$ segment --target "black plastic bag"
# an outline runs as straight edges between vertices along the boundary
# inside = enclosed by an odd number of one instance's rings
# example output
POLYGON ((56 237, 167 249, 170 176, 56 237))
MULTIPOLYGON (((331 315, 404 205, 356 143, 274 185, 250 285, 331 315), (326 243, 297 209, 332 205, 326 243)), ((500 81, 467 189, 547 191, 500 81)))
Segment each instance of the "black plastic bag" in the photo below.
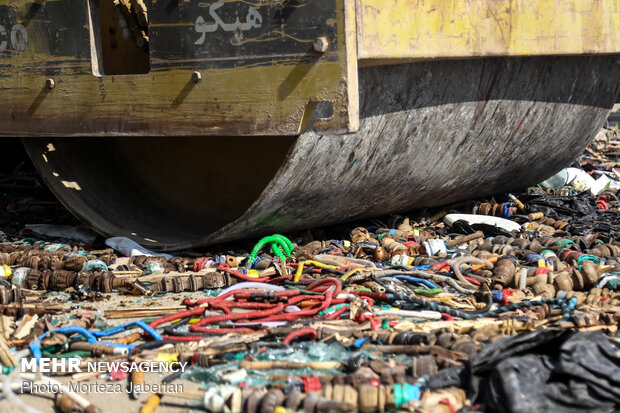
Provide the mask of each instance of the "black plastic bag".
POLYGON ((486 346, 469 360, 467 366, 444 370, 428 379, 427 388, 434 389, 449 386, 464 387, 473 401, 484 404, 488 411, 521 413, 530 412, 612 412, 620 410, 620 344, 607 338, 602 332, 578 333, 567 330, 548 330, 535 331, 512 337, 501 338, 486 346))

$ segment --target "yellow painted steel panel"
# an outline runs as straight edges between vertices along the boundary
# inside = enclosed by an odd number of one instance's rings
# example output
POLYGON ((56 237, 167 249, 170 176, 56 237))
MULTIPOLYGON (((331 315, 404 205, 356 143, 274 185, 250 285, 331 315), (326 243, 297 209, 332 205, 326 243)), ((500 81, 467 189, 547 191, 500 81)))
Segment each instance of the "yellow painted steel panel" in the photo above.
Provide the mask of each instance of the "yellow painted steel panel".
POLYGON ((357 59, 355 53, 355 25, 354 0, 338 0, 328 3, 317 0, 294 4, 271 0, 250 3, 240 0, 200 2, 161 2, 146 0, 149 16, 150 52, 137 47, 134 38, 122 38, 122 27, 110 0, 0 0, 0 136, 200 136, 299 135, 317 103, 331 103, 332 113, 315 121, 314 129, 354 133, 358 128, 357 89, 357 59), (319 35, 330 44, 325 51, 316 51, 312 45, 319 35), (137 64, 128 64, 133 57, 137 64), (122 72, 127 65, 132 70, 122 72))
POLYGON ((367 0, 357 0, 358 38, 358 59, 420 59, 495 56, 559 55, 603 54, 620 52, 620 0, 367 0))

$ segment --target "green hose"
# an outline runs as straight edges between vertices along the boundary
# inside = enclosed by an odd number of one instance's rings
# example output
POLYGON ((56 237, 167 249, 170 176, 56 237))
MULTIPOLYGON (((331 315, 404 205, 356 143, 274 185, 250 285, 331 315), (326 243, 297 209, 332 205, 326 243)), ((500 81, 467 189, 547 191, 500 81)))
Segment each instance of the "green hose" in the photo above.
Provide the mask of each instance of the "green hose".
POLYGON ((63 359, 66 358, 71 358, 75 357, 86 358, 92 357, 92 353, 89 351, 72 351, 60 354, 57 354, 46 351, 42 351, 42 355, 43 357, 63 359))
POLYGON ((251 267, 258 253, 264 245, 269 244, 273 253, 283 261, 281 262, 286 262, 286 258, 290 256, 292 252, 294 247, 292 243, 288 238, 283 236, 279 234, 275 234, 270 236, 265 237, 258 241, 256 245, 253 249, 248 259, 246 266, 247 268, 251 267))

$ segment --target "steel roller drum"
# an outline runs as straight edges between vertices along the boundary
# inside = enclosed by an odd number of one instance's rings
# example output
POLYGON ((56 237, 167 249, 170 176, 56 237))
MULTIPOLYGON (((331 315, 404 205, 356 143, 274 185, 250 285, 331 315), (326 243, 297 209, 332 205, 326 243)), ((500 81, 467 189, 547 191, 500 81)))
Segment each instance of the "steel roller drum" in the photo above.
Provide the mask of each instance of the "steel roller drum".
POLYGON ((443 204, 529 186, 548 177, 575 159, 598 131, 620 93, 620 55, 574 57, 508 57, 436 61, 359 68, 360 130, 356 134, 322 135, 310 130, 296 137, 213 137, 28 138, 23 141, 36 167, 60 200, 78 217, 106 236, 128 236, 151 248, 172 249, 197 246, 443 204))

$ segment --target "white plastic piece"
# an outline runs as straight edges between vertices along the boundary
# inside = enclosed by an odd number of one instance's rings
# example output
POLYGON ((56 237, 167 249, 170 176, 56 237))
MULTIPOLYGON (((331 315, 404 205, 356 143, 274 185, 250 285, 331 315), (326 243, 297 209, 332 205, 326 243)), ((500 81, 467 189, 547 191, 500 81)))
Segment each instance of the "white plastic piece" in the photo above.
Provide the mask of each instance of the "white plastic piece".
POLYGON ((444 217, 444 222, 450 226, 452 226, 454 222, 461 220, 467 221, 466 222, 471 225, 474 224, 485 224, 495 226, 506 230, 510 232, 517 231, 521 229, 520 225, 510 220, 498 217, 484 215, 464 214, 449 214, 444 217))
POLYGON ((124 237, 114 237, 106 239, 105 244, 109 247, 115 250, 120 252, 126 256, 132 257, 141 256, 161 256, 167 259, 172 259, 172 255, 161 253, 156 253, 145 248, 140 245, 134 241, 128 238, 124 237))
POLYGON ((617 183, 605 175, 603 175, 597 179, 595 179, 589 174, 583 170, 578 168, 569 167, 562 170, 552 177, 539 184, 544 188, 561 188, 567 185, 574 187, 578 192, 589 191, 591 195, 596 196, 608 187, 616 187, 617 183))
POLYGON ((519 289, 519 290, 523 291, 526 287, 526 283, 528 270, 527 268, 521 268, 520 270, 519 289))
POLYGON ((617 188, 620 186, 620 182, 611 179, 606 175, 602 175, 596 180, 590 175, 581 169, 575 168, 567 168, 569 175, 568 183, 580 191, 588 190, 594 197, 608 188, 617 188))
POLYGON ((602 288, 610 281, 615 279, 619 279, 619 277, 615 275, 607 273, 601 275, 597 282, 597 288, 602 288))
POLYGON ((229 292, 244 289, 261 289, 271 291, 275 291, 277 292, 286 290, 286 288, 281 286, 266 283, 256 282, 241 282, 243 283, 238 283, 231 286, 221 291, 218 295, 218 297, 223 295, 229 292))
POLYGON ((11 268, 9 266, 5 265, 0 265, 0 278, 7 278, 11 276, 12 272, 11 268))
POLYGON ((405 254, 401 254, 403 255, 395 255, 391 258, 390 263, 394 266, 408 266, 410 258, 405 254))
POLYGON ((31 269, 27 267, 19 267, 14 269, 13 268, 13 273, 11 277, 11 283, 17 287, 24 287, 25 285, 25 281, 31 269))
POLYGON ((211 387, 205 392, 203 401, 205 410, 214 413, 231 413, 240 411, 241 407, 241 390, 235 386, 225 385, 218 385, 211 387))
POLYGON ((220 379, 228 383, 237 383, 243 381, 247 376, 247 371, 242 368, 240 369, 230 369, 217 371, 216 374, 220 379))
POLYGON ((215 413, 219 413, 223 412, 224 400, 220 391, 219 386, 214 386, 208 388, 204 395, 203 404, 204 402, 204 407, 207 411, 215 413))
POLYGON ((584 171, 578 168, 569 167, 569 168, 564 169, 567 171, 567 184, 571 183, 584 171))
POLYGON ((410 310, 390 309, 385 310, 378 310, 374 313, 378 316, 384 316, 393 315, 403 317, 412 318, 420 320, 441 320, 441 313, 434 311, 429 311, 425 310, 419 311, 410 310))
POLYGON ((441 253, 445 254, 447 253, 447 249, 444 241, 440 239, 430 239, 427 241, 423 242, 426 252, 428 256, 435 256, 441 253))
POLYGON ((597 196, 598 194, 602 192, 609 187, 612 181, 605 175, 603 175, 597 179, 592 185, 589 189, 590 192, 592 196, 597 196))
POLYGON ((577 168, 567 168, 568 174, 568 178, 567 185, 574 187, 577 191, 582 192, 591 189, 595 184, 595 179, 585 171, 577 168))

